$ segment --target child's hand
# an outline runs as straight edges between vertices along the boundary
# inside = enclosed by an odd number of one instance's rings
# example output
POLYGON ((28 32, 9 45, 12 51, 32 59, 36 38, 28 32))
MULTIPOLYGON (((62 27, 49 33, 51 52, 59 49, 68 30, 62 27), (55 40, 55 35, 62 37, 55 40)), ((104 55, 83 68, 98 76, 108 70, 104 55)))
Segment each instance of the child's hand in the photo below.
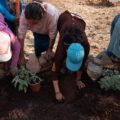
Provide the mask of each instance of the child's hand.
POLYGON ((82 71, 78 71, 77 73, 76 82, 78 89, 81 89, 85 87, 85 85, 81 80, 82 71))
POLYGON ((77 80, 76 82, 78 89, 81 89, 85 87, 85 85, 81 80, 77 80))
POLYGON ((55 92, 56 100, 59 102, 63 102, 64 98, 64 97, 61 92, 57 92, 56 94, 55 92))

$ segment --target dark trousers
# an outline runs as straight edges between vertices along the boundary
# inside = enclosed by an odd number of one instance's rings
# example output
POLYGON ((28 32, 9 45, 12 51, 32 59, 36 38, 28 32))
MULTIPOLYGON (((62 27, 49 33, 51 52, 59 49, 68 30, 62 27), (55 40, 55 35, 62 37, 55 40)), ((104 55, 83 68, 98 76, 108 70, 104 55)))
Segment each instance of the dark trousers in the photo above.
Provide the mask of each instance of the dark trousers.
POLYGON ((48 47, 49 47, 49 43, 50 39, 48 35, 45 35, 33 32, 35 33, 33 33, 34 37, 34 46, 36 58, 37 57, 41 56, 41 53, 45 51, 47 51, 48 47))

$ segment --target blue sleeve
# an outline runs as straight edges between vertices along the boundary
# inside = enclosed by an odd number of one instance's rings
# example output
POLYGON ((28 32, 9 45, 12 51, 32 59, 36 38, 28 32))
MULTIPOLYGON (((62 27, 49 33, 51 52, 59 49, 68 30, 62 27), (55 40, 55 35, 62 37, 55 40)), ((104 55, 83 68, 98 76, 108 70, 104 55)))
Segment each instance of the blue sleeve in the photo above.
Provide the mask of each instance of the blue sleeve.
POLYGON ((8 11, 8 5, 7 4, 8 0, 0 0, 0 4, 3 5, 8 11))
POLYGON ((2 13, 5 18, 9 21, 13 21, 15 18, 16 17, 9 13, 9 12, 5 7, 0 4, 0 13, 2 13))
POLYGON ((120 17, 120 13, 116 16, 115 17, 112 22, 111 27, 111 32, 110 30, 111 37, 112 35, 115 25, 120 17))

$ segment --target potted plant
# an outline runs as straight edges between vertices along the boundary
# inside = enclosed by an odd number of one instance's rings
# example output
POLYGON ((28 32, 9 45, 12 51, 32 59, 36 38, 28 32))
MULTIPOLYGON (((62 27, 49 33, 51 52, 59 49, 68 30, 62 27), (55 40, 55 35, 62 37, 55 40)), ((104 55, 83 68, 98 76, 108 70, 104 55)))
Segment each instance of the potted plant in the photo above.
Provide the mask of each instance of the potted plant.
POLYGON ((42 79, 35 74, 31 73, 31 78, 30 76, 29 83, 30 87, 33 92, 39 92, 40 88, 41 88, 40 83, 42 80, 42 79))
MULTIPOLYGON (((14 87, 17 87, 19 91, 24 91, 25 94, 27 91, 27 89, 29 86, 30 85, 33 83, 38 82, 40 85, 40 82, 43 80, 41 78, 36 75, 37 74, 32 73, 26 69, 24 68, 26 67, 21 66, 21 67, 17 72, 13 80, 12 81, 13 85, 14 83, 14 87)), ((37 92, 36 90, 35 92, 37 92)), ((40 91, 40 88, 39 89, 40 91)))

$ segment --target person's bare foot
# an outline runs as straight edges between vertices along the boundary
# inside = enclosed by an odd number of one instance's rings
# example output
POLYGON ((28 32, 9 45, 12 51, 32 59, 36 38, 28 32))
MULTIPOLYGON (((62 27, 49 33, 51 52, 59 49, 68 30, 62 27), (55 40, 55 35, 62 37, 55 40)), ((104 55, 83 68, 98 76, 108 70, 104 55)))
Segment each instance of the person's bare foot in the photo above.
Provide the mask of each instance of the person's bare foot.
POLYGON ((78 80, 76 82, 78 89, 81 89, 86 87, 86 86, 82 81, 78 80))

